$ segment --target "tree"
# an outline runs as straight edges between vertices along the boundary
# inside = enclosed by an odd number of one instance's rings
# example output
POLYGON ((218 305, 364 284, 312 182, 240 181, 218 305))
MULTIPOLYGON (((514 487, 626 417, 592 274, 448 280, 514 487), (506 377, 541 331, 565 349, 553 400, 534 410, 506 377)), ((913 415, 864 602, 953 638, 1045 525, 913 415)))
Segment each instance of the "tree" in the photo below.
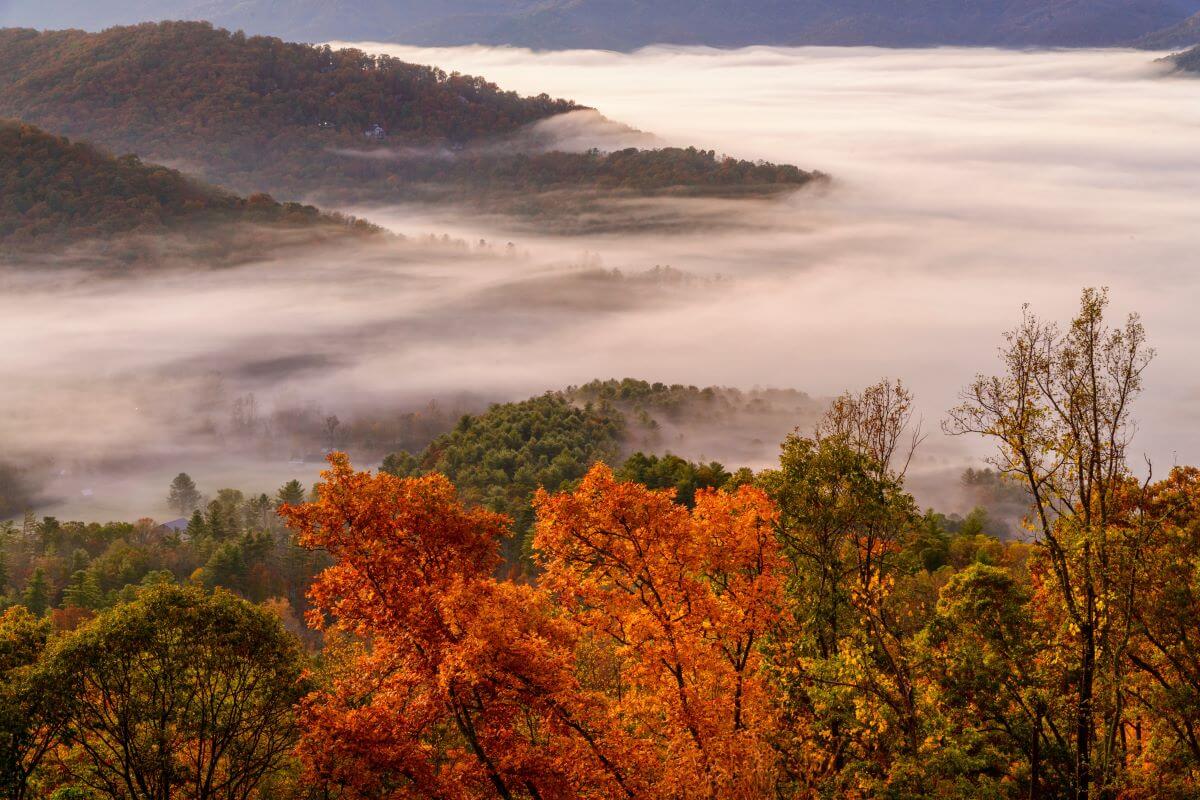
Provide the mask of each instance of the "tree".
POLYGON ((696 494, 694 512, 673 501, 674 491, 654 491, 638 484, 617 482, 608 466, 598 465, 587 474, 575 492, 553 496, 541 490, 534 501, 539 519, 534 542, 542 572, 540 581, 559 603, 588 648, 612 648, 611 683, 606 687, 613 722, 629 729, 655 761, 646 774, 652 797, 744 798, 770 795, 777 776, 772 742, 775 700, 764 677, 761 646, 777 624, 782 609, 781 560, 774 533, 775 509, 764 493, 747 485, 730 494, 706 489, 696 494))
POLYGON ((302 484, 297 480, 293 479, 283 485, 276 494, 277 506, 288 505, 298 505, 304 502, 305 498, 305 490, 302 484))
POLYGON ((58 739, 62 723, 60 687, 41 680, 32 670, 45 648, 50 635, 49 622, 34 616, 20 605, 7 610, 0 618, 0 794, 8 800, 22 800, 29 796, 31 778, 58 739))
POLYGON ((201 496, 192 478, 185 473, 180 473, 172 482, 167 500, 168 505, 182 517, 189 516, 200 506, 201 496))
POLYGON ((639 796, 635 773, 628 771, 628 747, 620 730, 607 725, 602 703, 582 686, 573 672, 575 641, 542 592, 530 586, 498 581, 493 577, 508 520, 490 511, 462 506, 445 477, 399 478, 389 474, 355 473, 344 454, 332 454, 316 502, 280 510, 304 546, 328 550, 338 561, 313 583, 311 623, 323 625, 331 618, 353 639, 343 639, 332 630, 329 684, 305 700, 300 752, 315 779, 343 787, 350 797, 404 796, 473 798, 560 797, 600 798, 639 796))
POLYGON ((44 615, 50 604, 50 588, 43 569, 39 566, 33 572, 22 595, 22 604, 36 616, 44 615))
POLYGON ((73 574, 69 583, 63 592, 63 606, 72 606, 83 609, 98 610, 103 603, 103 594, 95 574, 89 570, 78 570, 73 574))
POLYGON ((922 739, 918 682, 912 639, 922 624, 933 600, 922 597, 904 562, 904 551, 917 543, 920 533, 914 502, 903 488, 903 472, 920 437, 914 431, 906 449, 901 446, 910 429, 911 397, 900 384, 884 381, 856 394, 846 394, 836 400, 809 438, 794 433, 784 441, 779 468, 762 472, 757 481, 779 507, 777 533, 786 562, 787 627, 772 643, 772 667, 786 694, 785 711, 790 729, 811 731, 812 736, 787 745, 788 771, 799 790, 830 784, 842 791, 862 790, 846 767, 861 764, 868 780, 876 780, 880 763, 892 765, 897 757, 916 759, 922 739), (884 729, 896 735, 878 735, 884 729))
POLYGON ((1126 459, 1130 437, 1132 404, 1142 388, 1142 375, 1153 357, 1139 318, 1133 314, 1116 330, 1106 325, 1107 292, 1088 288, 1082 294, 1079 312, 1064 332, 1025 309, 1021 324, 1008 334, 1000 353, 1004 371, 998 376, 979 376, 963 393, 963 403, 952 410, 945 429, 952 434, 979 434, 994 440, 999 450, 992 462, 1002 475, 1018 477, 1031 494, 1033 527, 1046 569, 1047 600, 1058 604, 1064 616, 1065 638, 1073 652, 1074 700, 1072 727, 1075 758, 1072 793, 1084 800, 1096 789, 1104 797, 1112 796, 1120 763, 1125 694, 1122 664, 1130 638, 1130 617, 1145 574, 1139 555, 1148 532, 1140 525, 1123 524, 1119 517, 1132 481, 1126 459), (1097 682, 1111 695, 1097 705, 1097 682))
POLYGON ((1144 501, 1142 512, 1156 521, 1153 536, 1139 555, 1145 564, 1146 580, 1132 609, 1134 633, 1127 654, 1134 673, 1126 692, 1135 705, 1136 726, 1147 733, 1139 739, 1131 756, 1131 782, 1140 789, 1167 797, 1195 796, 1200 782, 1200 634, 1195 621, 1200 618, 1200 470, 1194 467, 1175 468, 1166 479, 1149 485, 1140 500, 1144 501))
POLYGON ((733 476, 719 463, 695 464, 673 455, 660 456, 638 452, 630 456, 616 473, 620 479, 638 482, 652 489, 675 489, 677 500, 692 508, 697 490, 723 487, 733 476))
POLYGON ((275 505, 266 494, 262 493, 249 499, 245 506, 245 524, 248 529, 261 531, 270 529, 275 519, 274 509, 275 505))
POLYGON ((177 795, 206 800, 244 800, 257 797, 256 787, 283 767, 297 737, 292 708, 303 693, 305 661, 296 639, 284 631, 277 617, 219 590, 210 594, 199 588, 158 585, 141 590, 135 600, 118 606, 51 645, 38 669, 43 680, 62 687, 67 718, 65 766, 76 782, 106 796, 142 800, 156 800, 177 795))
POLYGON ((938 716, 930 734, 937 746, 929 755, 936 763, 932 771, 965 780, 977 796, 1002 793, 1004 785, 1027 785, 1029 797, 1040 797, 1049 787, 1070 785, 1070 748, 1054 721, 1061 715, 1061 697, 1054 687, 1064 676, 1044 654, 1050 645, 1036 621, 1030 593, 1007 570, 976 563, 951 577, 940 593, 936 613, 923 635, 929 654, 930 678, 936 688, 938 716))

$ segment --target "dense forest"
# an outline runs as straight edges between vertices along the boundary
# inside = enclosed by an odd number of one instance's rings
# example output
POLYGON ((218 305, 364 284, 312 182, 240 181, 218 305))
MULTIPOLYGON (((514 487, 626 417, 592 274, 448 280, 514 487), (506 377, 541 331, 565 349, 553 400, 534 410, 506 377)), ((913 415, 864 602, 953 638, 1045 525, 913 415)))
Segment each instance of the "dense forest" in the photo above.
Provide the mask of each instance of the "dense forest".
POLYGON ((0 529, 0 577, 6 609, 0 619, 0 777, 6 797, 89 798, 589 798, 1192 798, 1200 788, 1198 599, 1200 470, 1177 466, 1166 477, 1136 478, 1127 461, 1133 406, 1153 355, 1137 317, 1109 324, 1105 293, 1086 291, 1077 317, 1062 327, 1028 312, 1004 341, 998 374, 972 380, 943 424, 949 434, 982 436, 995 446, 990 469, 969 471, 963 482, 1024 503, 1025 534, 1003 539, 983 509, 961 519, 919 509, 905 486, 914 433, 912 396, 890 380, 837 398, 813 427, 785 438, 777 466, 755 471, 638 452, 616 464, 621 427, 612 410, 732 402, 697 389, 629 381, 600 382, 467 418, 419 457, 398 455, 381 472, 357 472, 340 452, 314 488, 293 481, 268 494, 222 489, 209 497, 184 473, 163 489, 180 522, 70 523, 29 515, 0 529), (526 570, 504 568, 506 544, 524 534, 526 570))
POLYGON ((531 565, 527 558, 534 518, 532 499, 538 487, 558 491, 573 486, 597 460, 621 466, 619 472, 658 488, 677 488, 686 502, 700 487, 720 485, 728 475, 720 463, 696 464, 676 455, 648 456, 644 451, 659 451, 682 443, 676 429, 687 431, 685 438, 705 429, 770 430, 782 414, 796 423, 813 416, 819 404, 800 392, 759 390, 751 393, 729 388, 671 385, 628 378, 593 382, 517 403, 497 404, 482 414, 464 416, 453 429, 437 437, 418 453, 400 450, 384 457, 382 470, 401 477, 438 473, 452 480, 464 501, 479 504, 511 518, 515 536, 506 552, 507 566, 518 571, 531 565))
POLYGON ((701 4, 685 0, 396 0, 386 3, 350 0, 333 5, 317 0, 294 0, 283 6, 271 0, 99 0, 85 4, 62 0, 8 0, 6 15, 0 7, 0 23, 45 27, 81 27, 93 30, 150 19, 207 19, 226 27, 305 40, 387 41, 438 46, 481 43, 552 49, 577 48, 633 49, 654 43, 697 44, 724 47, 756 45, 869 45, 892 46, 976 45, 1073 47, 1122 45, 1172 27, 1200 8, 1193 0, 980 0, 971 4, 946 0, 790 0, 710 0, 701 4))
POLYGON ((187 163, 200 177, 243 192, 269 191, 284 196, 351 193, 356 201, 409 198, 474 197, 487 192, 521 197, 530 190, 579 189, 648 193, 686 188, 703 193, 771 192, 798 187, 819 176, 793 167, 742 161, 695 149, 566 153, 525 144, 519 135, 525 126, 580 107, 545 95, 526 99, 480 79, 352 50, 337 50, 224 31, 205 23, 162 23, 110 29, 98 34, 7 29, 0 31, 0 112, 66 135, 86 138, 110 149, 159 161, 187 163))
POLYGON ((191 180, 173 169, 142 163, 136 156, 113 157, 91 146, 49 134, 29 125, 0 120, 0 213, 0 244, 9 252, 124 233, 157 234, 180 229, 214 229, 232 224, 296 229, 330 235, 345 233, 368 234, 378 230, 363 222, 338 215, 324 214, 312 206, 277 202, 262 193, 245 199, 191 180))

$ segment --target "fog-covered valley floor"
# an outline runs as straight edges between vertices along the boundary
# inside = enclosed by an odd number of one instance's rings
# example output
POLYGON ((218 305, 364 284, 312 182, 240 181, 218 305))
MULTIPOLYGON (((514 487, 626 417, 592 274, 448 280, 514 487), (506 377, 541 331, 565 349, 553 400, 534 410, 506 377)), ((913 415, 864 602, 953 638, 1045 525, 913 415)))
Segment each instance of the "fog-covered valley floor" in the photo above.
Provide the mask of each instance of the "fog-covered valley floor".
MULTIPOLYGON (((1159 357, 1149 373, 1136 444, 1160 467, 1200 459, 1200 364, 1194 357, 1198 292, 1200 81, 1169 76, 1144 52, 1017 53, 985 50, 755 49, 736 51, 652 49, 630 55, 467 48, 433 50, 359 44, 413 61, 486 76, 509 90, 569 97, 669 144, 688 144, 825 171, 833 183, 771 201, 646 200, 587 209, 600 224, 557 229, 469 209, 344 207, 407 238, 362 249, 333 248, 220 270, 171 269, 116 277, 83 272, 7 271, 0 279, 0 331, 6 345, 0 438, 9 457, 36 464, 53 476, 47 512, 71 517, 162 516, 166 484, 183 469, 209 491, 225 485, 267 491, 293 476, 310 483, 319 465, 304 461, 314 447, 280 438, 269 447, 243 440, 230 420, 294 409, 316 419, 425 408, 430 400, 464 411, 598 378, 631 376, 686 384, 789 387, 823 397, 888 376, 908 381, 931 430, 975 372, 993 369, 995 347, 1026 301, 1048 316, 1066 318, 1086 284, 1111 287, 1114 312, 1140 311, 1159 357)), ((937 435, 927 441, 921 471, 949 477, 979 456, 979 445, 937 435)), ((710 436, 681 455, 767 463, 787 426, 771 418, 755 456, 710 436)), ((579 149, 645 140, 584 115, 555 135, 579 149)))

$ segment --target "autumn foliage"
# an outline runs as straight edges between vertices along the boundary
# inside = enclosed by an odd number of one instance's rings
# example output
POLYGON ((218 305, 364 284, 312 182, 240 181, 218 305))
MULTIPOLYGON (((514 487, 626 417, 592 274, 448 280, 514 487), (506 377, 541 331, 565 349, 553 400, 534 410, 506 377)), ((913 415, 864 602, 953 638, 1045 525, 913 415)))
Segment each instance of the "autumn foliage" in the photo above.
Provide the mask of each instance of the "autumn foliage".
POLYGON ((773 762, 767 737, 774 711, 770 689, 762 678, 760 643, 777 619, 782 605, 771 504, 759 490, 700 494, 693 512, 674 502, 670 494, 615 481, 607 467, 594 467, 574 494, 539 495, 537 544, 544 573, 536 588, 494 578, 507 521, 494 513, 462 507, 448 481, 438 475, 413 479, 353 472, 345 457, 336 456, 316 503, 283 509, 305 546, 327 548, 339 561, 313 585, 314 622, 343 632, 326 689, 305 701, 303 754, 314 774, 343 788, 350 796, 523 797, 747 797, 760 795, 772 781, 773 762))
POLYGON ((333 668, 329 689, 309 698, 302 712, 309 735, 301 749, 315 773, 345 788, 351 797, 397 796, 476 797, 609 797, 622 790, 625 746, 573 671, 574 631, 554 613, 544 594, 531 587, 498 581, 493 576, 508 520, 490 512, 463 508, 448 481, 440 476, 407 479, 353 472, 345 457, 336 457, 316 503, 283 510, 306 545, 326 548, 340 560, 313 585, 314 622, 324 625, 323 614, 356 639, 344 643, 344 660, 333 668))
POLYGON ((634 483, 618 483, 607 468, 599 465, 588 474, 576 492, 554 496, 542 492, 535 501, 540 519, 535 542, 545 572, 539 584, 552 595, 599 668, 592 671, 603 693, 612 725, 631 731, 643 753, 652 755, 645 794, 657 797, 747 797, 767 794, 775 776, 768 732, 772 729, 775 705, 763 675, 761 645, 779 619, 783 604, 779 551, 774 538, 774 507, 761 491, 746 486, 730 494, 709 490, 698 494, 693 512, 676 503, 671 492, 654 492, 634 483))

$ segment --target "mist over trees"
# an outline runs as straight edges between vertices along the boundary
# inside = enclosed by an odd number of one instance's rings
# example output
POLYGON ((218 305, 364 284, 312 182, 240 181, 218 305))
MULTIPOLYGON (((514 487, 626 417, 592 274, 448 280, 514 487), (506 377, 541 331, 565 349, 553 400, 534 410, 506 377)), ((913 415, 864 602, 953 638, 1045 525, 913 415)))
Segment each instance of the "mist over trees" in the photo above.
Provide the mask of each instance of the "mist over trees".
MULTIPOLYGON (((1152 351, 1138 317, 1111 323, 1106 292, 1087 290, 1076 316, 1062 327, 1027 310, 1000 350, 999 371, 971 381, 944 424, 950 432, 995 441, 991 468, 963 476, 983 496, 1025 502, 1024 535, 1009 539, 983 510, 955 519, 918 506, 906 488, 911 453, 924 438, 905 384, 889 380, 836 398, 816 425, 786 437, 777 466, 758 472, 635 452, 616 470, 628 409, 733 402, 736 395, 633 381, 604 381, 468 417, 421 456, 394 455, 383 472, 359 472, 338 452, 312 493, 293 480, 269 496, 221 488, 180 533, 151 523, 99 525, 42 520, 5 528, 6 610, 0 618, 0 779, 10 797, 374 798, 447 795, 482 798, 693 797, 1188 798, 1200 780, 1196 640, 1198 469, 1176 466, 1166 477, 1134 476, 1129 461, 1134 407, 1152 351)), ((173 497, 193 503, 201 490, 183 473, 171 485, 173 497)))
MULTIPOLYGON (((0 197, 0 326, 7 344, 0 461, 0 797, 12 800, 759 800, 1193 800, 1200 791, 1200 467, 1152 464, 1134 441, 1145 381, 1186 368, 1189 228, 1195 50, 1162 59, 1138 50, 1197 42, 1200 0, 795 0, 515 0, 277 1, 101 0, 85 8, 10 0, 0 18, 137 22, 101 30, 0 28, 0 197), (974 361, 1024 292, 1046 304, 1114 266, 1160 331, 1161 363, 1140 316, 1114 317, 1107 289, 1085 289, 1061 321, 1025 305, 991 361, 974 361), (520 87, 367 51, 427 54, 383 40, 530 45, 442 50, 428 57, 520 87), (773 47, 798 43, 972 46, 931 51, 773 47), (643 132, 544 89, 621 109, 643 132), (845 181, 789 164, 802 152, 818 153, 845 181), (343 30, 363 48, 290 42, 261 32, 329 42, 343 30), (1082 46, 1124 49, 1006 53, 993 48, 1082 46), (375 216, 387 229, 309 203, 375 216), (635 372, 701 384, 604 377, 635 372), (757 381, 837 392, 820 398, 757 381)), ((1196 451, 1177 374, 1171 416, 1151 394, 1153 448, 1196 451)))
MULTIPOLYGON (((101 33, 0 29, 0 113, 114 150, 160 161, 184 161, 198 170, 199 177, 247 194, 264 193, 362 201, 469 200, 483 193, 516 209, 529 201, 525 194, 561 189, 650 193, 684 188, 700 194, 763 194, 796 189, 824 176, 790 166, 740 160, 693 148, 568 152, 521 138, 529 125, 582 108, 569 101, 507 93, 486 80, 350 49, 336 50, 216 29, 206 23, 169 22, 108 29, 101 33)), ((285 216, 316 212, 291 203, 276 213, 285 216)))
POLYGON ((245 199, 191 180, 175 170, 142 163, 136 156, 112 157, 91 146, 52 135, 30 125, 0 120, 0 216, 0 246, 8 254, 124 233, 151 235, 177 230, 203 231, 216 237, 227 236, 226 226, 235 224, 317 230, 330 235, 377 232, 374 227, 339 215, 323 214, 314 207, 293 203, 281 204, 261 193, 245 199))

